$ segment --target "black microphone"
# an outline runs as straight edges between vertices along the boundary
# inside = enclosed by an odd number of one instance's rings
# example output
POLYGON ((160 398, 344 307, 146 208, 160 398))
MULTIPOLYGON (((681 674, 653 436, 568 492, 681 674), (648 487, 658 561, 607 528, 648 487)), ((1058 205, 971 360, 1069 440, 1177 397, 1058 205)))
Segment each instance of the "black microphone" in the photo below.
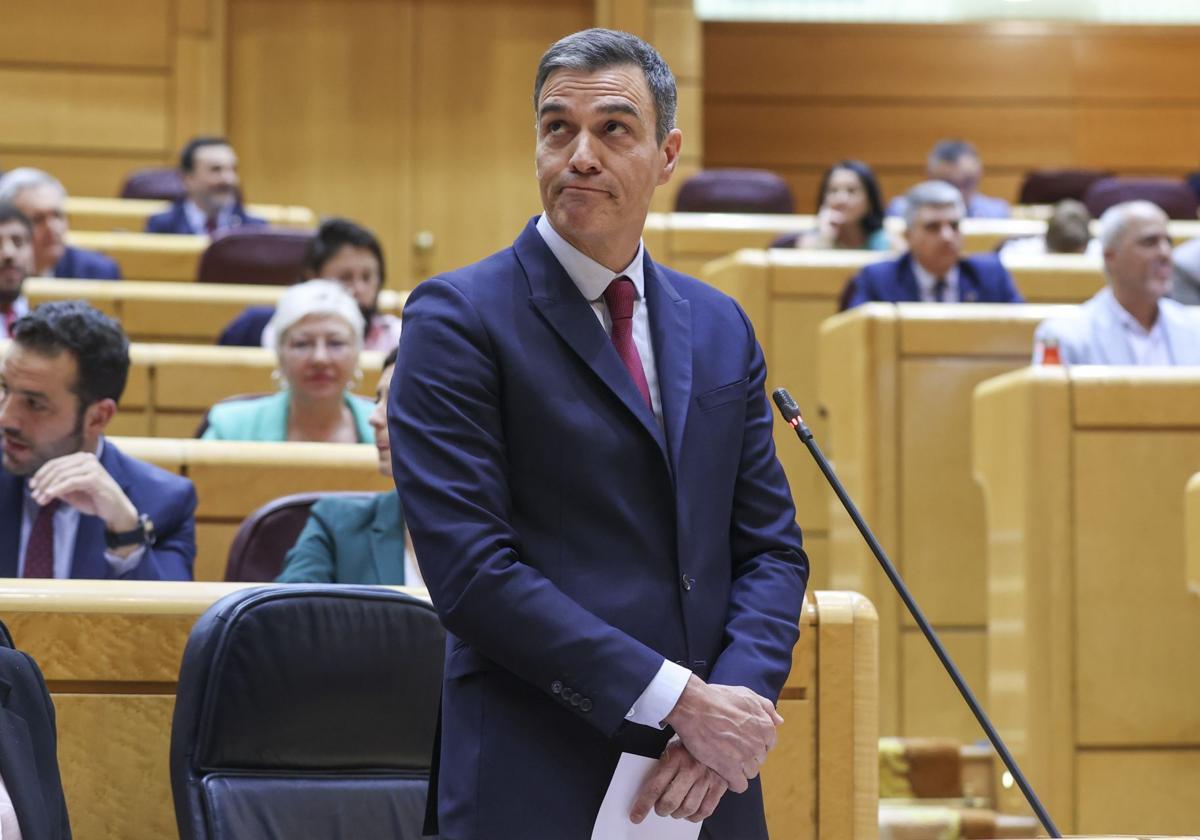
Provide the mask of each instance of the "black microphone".
POLYGON ((844 488, 813 438, 813 434, 804 421, 798 404, 786 389, 781 388, 772 392, 772 397, 785 421, 796 430, 798 437, 804 443, 896 590, 962 696, 1050 838, 1062 838, 1060 833, 960 672, 922 612, 904 582, 844 488))

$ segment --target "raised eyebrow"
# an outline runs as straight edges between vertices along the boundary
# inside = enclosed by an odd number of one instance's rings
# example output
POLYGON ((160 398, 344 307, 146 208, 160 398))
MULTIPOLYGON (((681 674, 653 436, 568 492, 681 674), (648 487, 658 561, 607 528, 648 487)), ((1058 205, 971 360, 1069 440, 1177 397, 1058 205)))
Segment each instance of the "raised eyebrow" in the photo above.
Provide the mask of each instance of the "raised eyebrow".
POLYGON ((610 103, 599 106, 598 111, 607 114, 620 113, 635 117, 640 117, 640 113, 636 107, 631 104, 622 102, 610 103))
POLYGON ((548 114, 555 113, 565 113, 567 109, 563 104, 549 100, 540 107, 538 113, 539 119, 544 117, 548 114))

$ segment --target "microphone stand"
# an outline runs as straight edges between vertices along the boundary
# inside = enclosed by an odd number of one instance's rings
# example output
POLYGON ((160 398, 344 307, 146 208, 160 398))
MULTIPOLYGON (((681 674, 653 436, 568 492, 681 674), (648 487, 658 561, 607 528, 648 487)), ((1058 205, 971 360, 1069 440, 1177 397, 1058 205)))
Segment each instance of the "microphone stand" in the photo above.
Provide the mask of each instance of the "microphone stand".
POLYGON ((839 480, 815 441, 811 431, 803 419, 798 405, 786 389, 780 388, 773 392, 772 397, 784 419, 795 431, 809 451, 894 587, 1010 773, 1043 827, 1051 838, 1062 837, 1047 811, 1025 777, 1002 739, 916 602, 911 593, 839 480))

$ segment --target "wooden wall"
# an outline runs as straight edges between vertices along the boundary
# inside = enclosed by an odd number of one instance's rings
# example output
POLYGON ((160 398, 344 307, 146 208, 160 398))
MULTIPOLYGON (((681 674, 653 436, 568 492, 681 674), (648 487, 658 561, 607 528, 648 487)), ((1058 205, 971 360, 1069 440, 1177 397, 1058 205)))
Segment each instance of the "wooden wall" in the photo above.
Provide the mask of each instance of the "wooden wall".
POLYGON ((171 163, 184 139, 198 132, 223 131, 225 82, 224 59, 224 0, 37 0, 4 15, 5 36, 0 42, 0 111, 5 115, 0 137, 0 167, 38 166, 54 172, 74 194, 115 195, 125 175, 133 168, 171 163))
POLYGON ((1120 173, 1177 176, 1200 167, 1200 52, 1195 48, 1200 29, 1193 27, 1109 27, 1068 24, 1018 23, 929 26, 736 24, 714 22, 703 27, 705 74, 704 166, 754 166, 776 170, 791 182, 800 212, 812 212, 820 173, 837 158, 859 157, 876 167, 889 198, 921 178, 928 149, 939 138, 959 135, 977 144, 986 167, 984 191, 1015 201, 1023 173, 1029 168, 1061 166, 1112 168, 1120 173))

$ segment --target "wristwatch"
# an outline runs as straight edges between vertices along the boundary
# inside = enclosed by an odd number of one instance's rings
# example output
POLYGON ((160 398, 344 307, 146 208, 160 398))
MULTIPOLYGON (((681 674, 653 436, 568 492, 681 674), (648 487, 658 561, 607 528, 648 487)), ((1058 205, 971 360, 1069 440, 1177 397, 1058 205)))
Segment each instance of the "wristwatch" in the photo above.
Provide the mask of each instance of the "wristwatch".
POLYGON ((145 512, 139 515, 139 523, 135 528, 129 531, 117 533, 105 531, 105 539, 107 548, 111 550, 134 545, 152 546, 155 542, 155 534, 153 522, 145 512))

